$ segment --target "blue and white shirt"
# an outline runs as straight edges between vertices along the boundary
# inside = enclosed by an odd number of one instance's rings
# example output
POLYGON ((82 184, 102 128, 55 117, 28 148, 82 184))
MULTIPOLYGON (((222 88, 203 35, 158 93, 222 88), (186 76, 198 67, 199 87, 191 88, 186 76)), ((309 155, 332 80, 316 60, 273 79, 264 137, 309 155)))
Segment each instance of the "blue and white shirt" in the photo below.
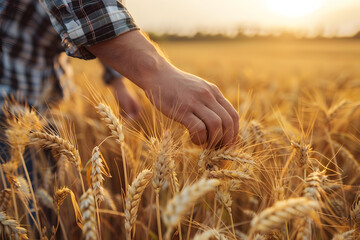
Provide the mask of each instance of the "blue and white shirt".
MULTIPOLYGON (((115 37, 121 34, 138 28, 124 6, 115 0, 27 0, 0 0, 0 105, 2 105, 6 96, 13 96, 20 102, 27 101, 30 105, 39 106, 57 101, 63 97, 62 84, 66 79, 65 67, 66 61, 60 61, 60 53, 64 51, 71 56, 84 59, 91 59, 95 57, 85 48, 95 44, 115 37)), ((104 77, 107 83, 118 74, 113 70, 107 67, 104 77)))

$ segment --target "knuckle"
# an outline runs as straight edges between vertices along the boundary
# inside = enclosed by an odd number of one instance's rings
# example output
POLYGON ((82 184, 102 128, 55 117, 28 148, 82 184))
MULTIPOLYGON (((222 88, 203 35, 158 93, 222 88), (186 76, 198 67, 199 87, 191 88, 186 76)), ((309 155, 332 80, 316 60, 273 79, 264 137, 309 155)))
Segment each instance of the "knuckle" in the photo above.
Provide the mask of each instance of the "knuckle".
POLYGON ((228 116, 224 116, 222 121, 224 126, 224 128, 232 128, 234 124, 233 121, 233 120, 230 116, 229 114, 228 116))
POLYGON ((222 127, 222 121, 220 117, 214 117, 210 119, 209 122, 209 126, 215 130, 218 128, 222 127))
POLYGON ((198 124, 195 126, 194 126, 193 130, 194 134, 199 134, 197 135, 201 134, 206 133, 206 128, 205 124, 201 123, 203 124, 198 124))
POLYGON ((217 93, 221 93, 221 92, 218 86, 214 84, 212 84, 211 87, 213 91, 217 93))
POLYGON ((210 99, 212 95, 212 94, 208 89, 204 88, 200 90, 200 95, 204 98, 210 99))
POLYGON ((212 83, 211 88, 212 90, 217 97, 222 97, 222 95, 221 91, 218 86, 217 86, 213 84, 212 83))

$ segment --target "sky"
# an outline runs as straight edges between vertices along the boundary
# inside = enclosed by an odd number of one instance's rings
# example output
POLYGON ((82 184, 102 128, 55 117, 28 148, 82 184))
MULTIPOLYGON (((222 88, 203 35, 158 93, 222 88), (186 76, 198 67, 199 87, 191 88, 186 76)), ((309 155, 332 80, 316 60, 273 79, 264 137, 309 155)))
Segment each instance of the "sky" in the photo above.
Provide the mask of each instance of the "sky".
POLYGON ((248 34, 252 34, 253 31, 266 34, 282 28, 295 30, 299 32, 306 32, 307 35, 317 34, 320 32, 325 36, 346 36, 351 35, 360 30, 360 0, 125 0, 126 5, 138 25, 144 30, 159 33, 164 33, 164 32, 190 35, 198 31, 207 32, 215 32, 233 34, 240 28, 245 29, 248 34))

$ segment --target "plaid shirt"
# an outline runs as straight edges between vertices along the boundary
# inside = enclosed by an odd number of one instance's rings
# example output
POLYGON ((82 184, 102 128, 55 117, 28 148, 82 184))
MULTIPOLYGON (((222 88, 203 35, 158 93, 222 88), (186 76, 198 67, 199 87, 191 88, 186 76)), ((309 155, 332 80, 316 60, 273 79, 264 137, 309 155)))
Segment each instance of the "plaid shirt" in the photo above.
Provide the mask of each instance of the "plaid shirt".
MULTIPOLYGON (((59 54, 65 50, 69 56, 85 59, 95 58, 85 47, 113 38, 123 33, 137 28, 130 15, 122 4, 114 0, 94 0, 90 1, 84 0, 41 0, 0 0, 0 105, 2 105, 6 96, 13 96, 20 102, 27 101, 30 105, 42 106, 46 103, 56 102, 64 96, 63 88, 67 83, 68 78, 65 70, 67 60, 63 61, 59 54)), ((119 76, 114 70, 107 67, 104 75, 105 81, 109 82, 112 78, 119 76)))

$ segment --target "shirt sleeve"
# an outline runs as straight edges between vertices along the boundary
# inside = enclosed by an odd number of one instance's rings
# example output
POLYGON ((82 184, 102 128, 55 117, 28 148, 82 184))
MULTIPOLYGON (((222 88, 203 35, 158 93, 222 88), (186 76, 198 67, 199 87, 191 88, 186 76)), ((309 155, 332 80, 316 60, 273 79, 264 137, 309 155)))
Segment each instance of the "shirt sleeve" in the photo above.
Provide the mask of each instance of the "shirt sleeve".
POLYGON ((67 54, 73 57, 84 59, 91 59, 96 57, 85 48, 100 42, 111 39, 121 34, 138 28, 130 14, 121 2, 114 0, 40 0, 45 9, 48 13, 53 26, 60 36, 62 40, 62 44, 67 54))

